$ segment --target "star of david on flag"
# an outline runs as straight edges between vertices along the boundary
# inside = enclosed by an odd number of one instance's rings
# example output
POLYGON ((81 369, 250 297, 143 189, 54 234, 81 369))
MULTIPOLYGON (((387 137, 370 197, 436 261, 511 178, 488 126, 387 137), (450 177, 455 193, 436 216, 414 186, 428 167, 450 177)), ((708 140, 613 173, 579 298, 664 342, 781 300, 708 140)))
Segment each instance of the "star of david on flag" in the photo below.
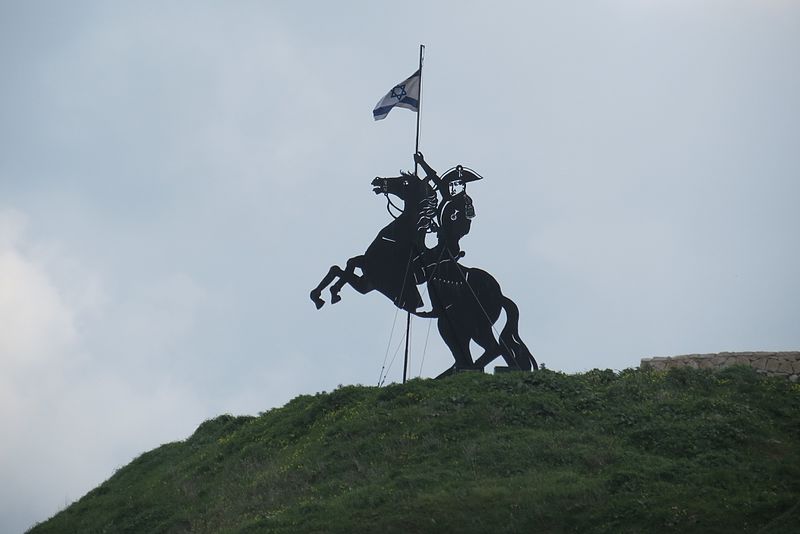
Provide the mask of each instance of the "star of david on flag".
POLYGON ((408 78, 394 86, 377 104, 373 111, 374 120, 383 120, 394 107, 400 107, 419 112, 420 83, 421 79, 421 71, 418 70, 408 78))

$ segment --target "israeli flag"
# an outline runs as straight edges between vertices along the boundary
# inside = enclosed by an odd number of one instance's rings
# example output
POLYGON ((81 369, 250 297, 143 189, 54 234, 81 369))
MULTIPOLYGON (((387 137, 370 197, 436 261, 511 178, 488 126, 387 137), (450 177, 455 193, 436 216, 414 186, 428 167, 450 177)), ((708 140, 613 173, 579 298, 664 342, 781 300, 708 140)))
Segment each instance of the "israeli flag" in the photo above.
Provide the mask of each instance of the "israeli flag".
POLYGON ((417 70, 413 75, 393 87, 377 104, 373 111, 374 120, 383 120, 394 107, 402 107, 417 112, 419 111, 420 86, 421 82, 421 70, 417 70))

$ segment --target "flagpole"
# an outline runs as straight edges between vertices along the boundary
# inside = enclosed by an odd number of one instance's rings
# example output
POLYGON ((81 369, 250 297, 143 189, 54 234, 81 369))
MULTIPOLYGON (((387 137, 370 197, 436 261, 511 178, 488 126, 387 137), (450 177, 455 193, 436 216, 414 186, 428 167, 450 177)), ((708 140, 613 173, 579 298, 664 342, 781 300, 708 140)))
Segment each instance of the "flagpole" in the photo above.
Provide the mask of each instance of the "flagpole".
MULTIPOLYGON (((415 149, 414 154, 419 153, 420 121, 422 94, 422 69, 425 44, 420 44, 419 53, 419 96, 416 123, 415 149)), ((405 384, 407 380, 407 374, 409 362, 409 345, 411 322, 411 313, 407 310, 407 317, 404 360, 403 377, 403 383, 405 384)), ((415 161, 414 174, 417 175, 418 169, 418 164, 415 157, 415 161)))
MULTIPOLYGON (((416 126, 415 154, 419 151, 420 118, 421 111, 422 91, 422 75, 423 57, 425 45, 420 44, 419 57, 419 67, 420 77, 419 96, 418 109, 417 113, 416 126)), ((416 174, 418 165, 415 160, 415 174, 416 174)))

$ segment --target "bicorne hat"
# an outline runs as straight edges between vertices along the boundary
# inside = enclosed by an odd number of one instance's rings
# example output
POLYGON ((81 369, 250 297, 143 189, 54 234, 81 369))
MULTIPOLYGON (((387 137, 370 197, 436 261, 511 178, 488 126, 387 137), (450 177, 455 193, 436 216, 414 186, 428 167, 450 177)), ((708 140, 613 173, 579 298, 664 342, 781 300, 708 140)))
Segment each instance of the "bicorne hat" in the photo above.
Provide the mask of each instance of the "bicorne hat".
POLYGON ((455 167, 450 169, 443 174, 441 178, 442 182, 448 183, 452 181, 459 180, 466 183, 482 179, 483 177, 471 169, 464 167, 460 164, 455 167))

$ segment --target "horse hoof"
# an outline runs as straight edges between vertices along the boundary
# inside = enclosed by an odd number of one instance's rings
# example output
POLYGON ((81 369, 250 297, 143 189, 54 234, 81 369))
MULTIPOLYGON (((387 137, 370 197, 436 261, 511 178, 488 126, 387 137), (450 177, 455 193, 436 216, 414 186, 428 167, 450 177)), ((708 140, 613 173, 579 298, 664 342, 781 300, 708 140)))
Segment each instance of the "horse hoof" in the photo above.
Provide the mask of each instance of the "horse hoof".
POLYGON ((315 305, 317 310, 321 309, 325 303, 325 301, 312 293, 310 297, 312 301, 315 305))
POLYGON ((334 304, 342 300, 340 295, 338 294, 332 294, 331 297, 331 303, 334 304))

